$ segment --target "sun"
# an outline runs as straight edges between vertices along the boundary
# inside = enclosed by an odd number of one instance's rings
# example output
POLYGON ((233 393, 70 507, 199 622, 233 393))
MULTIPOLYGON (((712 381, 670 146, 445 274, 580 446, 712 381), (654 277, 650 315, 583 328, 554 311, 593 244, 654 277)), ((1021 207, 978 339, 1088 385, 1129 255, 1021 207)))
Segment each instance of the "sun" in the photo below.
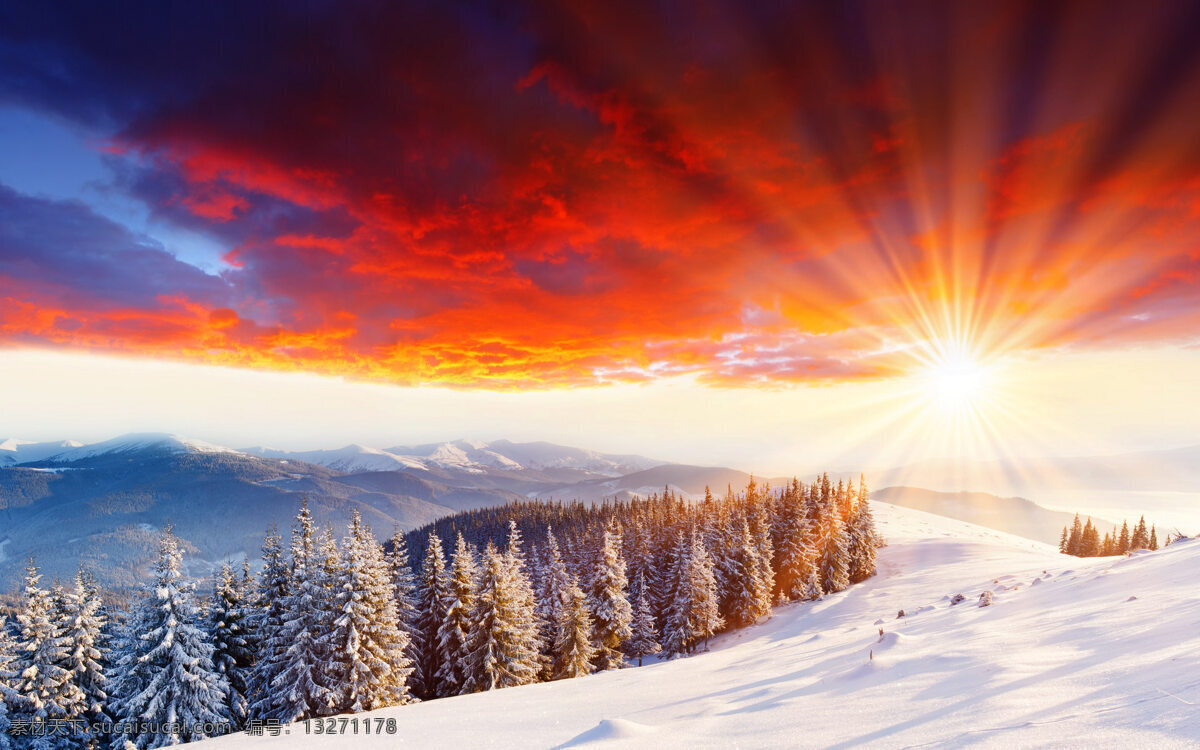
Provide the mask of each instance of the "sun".
POLYGON ((931 403, 948 412, 956 413, 980 407, 991 385, 991 369, 977 359, 965 353, 953 353, 941 356, 928 365, 923 379, 927 398, 931 403))

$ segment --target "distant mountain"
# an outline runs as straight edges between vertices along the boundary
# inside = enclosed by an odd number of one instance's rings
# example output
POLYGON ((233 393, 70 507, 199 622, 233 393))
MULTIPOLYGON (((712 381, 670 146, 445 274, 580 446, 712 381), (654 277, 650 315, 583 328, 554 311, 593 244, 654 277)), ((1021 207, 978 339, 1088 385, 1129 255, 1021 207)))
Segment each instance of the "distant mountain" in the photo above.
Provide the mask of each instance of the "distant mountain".
MULTIPOLYGON (((1058 546, 1062 528, 1073 523, 1075 514, 1047 509, 1027 499, 1016 497, 1003 497, 981 492, 941 492, 911 487, 888 487, 871 493, 870 499, 927 512, 1058 546)), ((1102 519, 1092 518, 1101 536, 1114 530, 1114 524, 1102 519)))
POLYGON ((940 490, 980 490, 1004 494, 1031 494, 1058 489, 1093 490, 1107 492, 1196 492, 1200 487, 1200 445, 1175 449, 1094 456, 1018 458, 990 461, 942 460, 921 461, 875 473, 875 484, 931 487, 940 490))
POLYGON ((5 439, 0 442, 0 467, 40 460, 48 456, 54 455, 84 445, 76 441, 35 442, 16 439, 5 439))
POLYGON ((356 508, 382 540, 396 527, 409 530, 458 511, 513 502, 553 487, 560 488, 658 466, 660 462, 638 456, 610 455, 545 443, 479 442, 463 441, 386 449, 352 445, 340 449, 289 452, 259 448, 237 450, 177 435, 152 433, 127 435, 87 445, 72 441, 47 443, 7 440, 0 444, 0 591, 11 590, 31 554, 49 577, 68 578, 83 559, 109 587, 122 587, 138 582, 154 551, 158 530, 170 523, 184 542, 188 561, 199 575, 226 558, 257 557, 264 531, 275 523, 285 535, 302 495, 307 498, 318 522, 335 526, 339 534, 356 508))
POLYGON ((459 440, 450 442, 394 447, 383 449, 352 445, 337 450, 283 451, 259 447, 243 449, 246 453, 263 457, 299 460, 346 472, 410 470, 443 471, 471 474, 486 474, 496 472, 558 472, 559 476, 576 480, 595 475, 617 476, 659 465, 663 462, 633 455, 611 455, 543 442, 517 443, 506 440, 487 442, 459 440))

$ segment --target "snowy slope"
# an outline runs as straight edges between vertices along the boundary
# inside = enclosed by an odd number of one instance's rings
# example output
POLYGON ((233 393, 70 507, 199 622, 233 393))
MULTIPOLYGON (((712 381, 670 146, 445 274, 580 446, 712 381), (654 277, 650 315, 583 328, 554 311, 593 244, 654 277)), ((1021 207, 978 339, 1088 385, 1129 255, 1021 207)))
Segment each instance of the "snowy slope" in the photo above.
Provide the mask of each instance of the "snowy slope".
POLYGON ((49 456, 74 448, 82 446, 80 442, 69 440, 45 442, 37 442, 11 438, 0 441, 0 466, 9 466, 22 463, 41 460, 49 456))
POLYGON ((385 451, 356 444, 352 444, 340 449, 303 451, 287 451, 258 447, 244 449, 244 452, 264 458, 280 458, 321 465, 339 472, 354 473, 392 471, 408 469, 427 469, 426 463, 416 457, 400 455, 385 451))
POLYGON ((878 503, 877 517, 890 545, 882 551, 880 576, 819 602, 781 606, 766 623, 717 638, 708 654, 570 681, 543 684, 378 711, 365 715, 396 718, 397 735, 328 738, 304 735, 303 724, 276 738, 235 735, 210 741, 213 747, 235 748, 546 747, 963 747, 1194 747, 1200 740, 1199 703, 1200 599, 1194 592, 1200 569, 1200 540, 1133 557, 1081 560, 1058 555, 1049 546, 928 514, 878 503), (974 606, 982 591, 994 592, 993 607, 974 606), (968 601, 951 607, 948 596, 962 592, 968 601), (886 631, 880 643, 877 620, 886 631), (902 607, 910 616, 895 618, 902 607))
POLYGON ((67 463, 102 456, 151 450, 173 453, 214 453, 237 454, 235 450, 200 440, 164 433, 133 433, 124 435, 105 441, 68 448, 36 460, 43 460, 55 463, 67 463))

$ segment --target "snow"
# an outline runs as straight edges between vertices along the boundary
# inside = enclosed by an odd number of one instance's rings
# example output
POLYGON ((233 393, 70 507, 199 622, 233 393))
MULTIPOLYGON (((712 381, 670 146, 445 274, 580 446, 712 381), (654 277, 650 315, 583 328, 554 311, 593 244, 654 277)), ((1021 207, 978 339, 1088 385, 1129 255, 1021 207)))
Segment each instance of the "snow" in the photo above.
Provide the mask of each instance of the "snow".
POLYGON ((264 458, 274 458, 294 460, 319 465, 345 473, 357 473, 391 471, 410 469, 428 469, 427 464, 417 457, 400 455, 391 452, 356 444, 351 444, 339 449, 329 450, 295 451, 287 451, 258 447, 245 449, 245 452, 264 458))
POLYGON ((44 442, 39 442, 11 438, 0 441, 0 466, 7 466, 40 460, 68 449, 80 447, 82 443, 71 440, 44 442))
MULTIPOLYGON (((890 545, 879 553, 879 576, 817 602, 782 606, 764 623, 718 637, 707 654, 572 680, 540 684, 374 711, 365 716, 396 718, 398 734, 354 737, 355 748, 390 748, 402 743, 442 747, 827 747, 876 746, 1076 747, 1115 746, 1194 747, 1200 739, 1194 705, 1200 698, 1194 655, 1200 648, 1200 599, 1193 594, 1200 568, 1200 541, 1182 542, 1160 551, 1123 558, 1068 559, 1046 545, 921 512, 876 503, 876 520, 890 545), (994 595, 991 607, 972 606, 984 591, 994 595), (961 591, 968 601, 951 608, 950 597, 961 591)), ((299 724, 280 737, 235 735, 211 741, 214 747, 334 748, 344 746, 349 738, 308 736, 299 724)))
POLYGON ((66 450, 47 455, 40 459, 56 463, 66 463, 106 455, 148 450, 161 450, 173 453, 213 453, 240 454, 238 451, 204 441, 166 433, 132 433, 108 440, 90 444, 76 444, 66 450))

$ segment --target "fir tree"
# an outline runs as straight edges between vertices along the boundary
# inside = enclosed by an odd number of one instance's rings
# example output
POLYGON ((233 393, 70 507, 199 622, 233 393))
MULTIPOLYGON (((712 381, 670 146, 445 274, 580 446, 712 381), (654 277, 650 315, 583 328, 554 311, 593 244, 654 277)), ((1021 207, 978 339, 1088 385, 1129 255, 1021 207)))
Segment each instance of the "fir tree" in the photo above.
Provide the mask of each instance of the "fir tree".
POLYGON ((438 676, 443 660, 439 643, 438 632, 446 616, 446 607, 452 594, 446 570, 446 564, 440 537, 430 531, 418 587, 417 618, 413 636, 416 643, 414 648, 420 657, 416 663, 412 681, 414 693, 423 698, 437 697, 438 676))
POLYGON ((414 636, 417 621, 416 580, 410 561, 407 543, 403 534, 396 528, 391 539, 390 548, 388 552, 388 563, 396 601, 399 625, 409 637, 408 658, 415 666, 420 656, 417 642, 414 636))
MULTIPOLYGON (((14 697, 11 703, 12 715, 32 724, 42 724, 50 720, 78 718, 86 699, 81 689, 76 685, 68 668, 68 650, 64 641, 61 616, 50 593, 38 586, 41 576, 31 558, 26 574, 23 606, 17 615, 17 648, 11 669, 16 679, 11 687, 14 697)), ((43 736, 49 730, 42 729, 43 736)))
POLYGON ((244 589, 239 583, 228 564, 223 564, 219 575, 214 582, 214 589, 209 610, 209 631, 214 650, 213 659, 214 667, 224 677, 229 688, 227 703, 234 729, 240 728, 248 718, 247 685, 253 661, 252 647, 246 630, 247 624, 243 596, 244 589))
POLYGON ((868 493, 864 477, 860 477, 858 492, 848 524, 850 557, 848 575, 850 584, 862 582, 875 575, 877 550, 879 546, 879 540, 870 506, 868 493))
POLYGON ((452 560, 448 601, 444 602, 445 615, 437 634, 437 643, 442 659, 437 675, 436 695, 441 696, 457 695, 465 692, 470 658, 469 641, 473 626, 471 618, 476 599, 476 580, 477 573, 474 553, 459 532, 452 560))
POLYGON ((1159 549, 1156 532, 1155 526, 1152 525, 1149 540, 1147 546, 1148 549, 1153 551, 1159 549))
POLYGON ((490 543, 484 553, 480 571, 476 602, 471 614, 472 628, 468 650, 466 692, 478 692, 535 682, 540 663, 537 633, 538 627, 532 611, 528 609, 520 587, 528 585, 512 557, 500 554, 490 543))
POLYGON ((619 552, 620 538, 606 529, 601 537, 588 594, 588 606, 594 626, 593 641, 595 648, 595 666, 599 671, 620 667, 622 663, 621 647, 631 634, 632 609, 627 596, 628 583, 624 565, 619 552))
POLYGON ((840 592, 849 586, 849 540, 834 501, 826 500, 823 505, 818 528, 820 557, 818 565, 824 593, 840 592))
MULTIPOLYGON (((70 718, 81 719, 87 724, 97 724, 110 720, 105 708, 108 700, 104 658, 101 650, 103 630, 107 624, 95 582, 82 566, 76 575, 73 587, 64 592, 62 603, 62 638, 66 654, 64 666, 70 675, 70 679, 79 690, 82 700, 70 718)), ((77 747, 97 748, 100 738, 89 731, 82 734, 76 733, 72 740, 77 747)))
POLYGON ((290 584, 283 602, 282 622, 279 635, 285 650, 278 656, 278 671, 271 684, 274 708, 271 718, 287 723, 327 715, 333 711, 336 699, 332 677, 326 672, 334 661, 324 642, 331 635, 333 614, 328 608, 329 598, 324 589, 324 580, 313 534, 312 517, 306 501, 302 502, 293 526, 290 555, 290 584))
POLYGON ((407 681, 413 669, 406 653, 409 643, 408 635, 400 628, 391 578, 383 551, 356 510, 342 546, 342 565, 341 588, 334 600, 336 607, 331 631, 321 645, 330 661, 331 673, 329 685, 336 693, 332 705, 336 712, 358 712, 412 702, 407 681))
POLYGON ((206 632, 197 626, 198 615, 188 586, 181 580, 181 555, 177 540, 169 528, 161 535, 159 555, 153 581, 145 590, 141 602, 130 615, 127 631, 129 650, 122 655, 117 667, 118 677, 115 693, 120 696, 115 713, 118 719, 133 730, 124 739, 141 750, 203 739, 228 729, 230 720, 225 703, 230 688, 213 663, 213 645, 206 632))
POLYGON ((566 596, 571 583, 571 578, 560 552, 557 540, 549 526, 546 535, 545 560, 538 591, 538 613, 542 631, 541 641, 545 647, 543 655, 547 662, 547 677, 553 677, 553 646, 557 636, 557 626, 560 612, 566 604, 566 596))
POLYGON ((719 612, 718 594, 711 559, 695 533, 686 536, 681 532, 678 541, 675 568, 673 572, 675 583, 667 624, 663 637, 663 651, 670 657, 691 653, 702 643, 707 644, 707 639, 724 624, 719 612))
POLYGON ((634 606, 634 616, 631 625, 632 635, 625 645, 625 652, 628 657, 637 659, 638 666, 642 666, 643 657, 657 653, 661 648, 657 640, 654 617, 649 601, 647 589, 643 574, 639 573, 636 585, 637 594, 634 606))
POLYGON ((760 556, 748 524, 743 518, 728 559, 731 565, 725 585, 722 610, 727 623, 735 627, 753 624, 770 610, 770 594, 760 576, 760 556))
POLYGON ((0 616, 0 750, 12 750, 8 732, 10 724, 8 709, 9 704, 15 705, 17 698, 15 683, 16 673, 11 669, 15 650, 13 641, 8 631, 6 618, 0 616))
POLYGON ((564 605, 557 614, 556 635, 553 648, 554 656, 553 679, 573 678, 590 674, 594 669, 593 661, 598 655, 598 650, 593 642, 594 623, 588 608, 587 598, 578 585, 576 580, 572 579, 567 589, 564 605))
POLYGON ((282 661, 289 645, 282 639, 282 627, 285 616, 286 601, 291 589, 290 575, 283 551, 282 540, 273 526, 264 539, 262 550, 263 567, 258 587, 258 607, 249 625, 258 648, 249 683, 249 716, 260 719, 277 718, 279 707, 273 685, 282 668, 282 661))
POLYGON ((1068 555, 1079 556, 1081 553, 1083 538, 1083 527, 1078 513, 1076 513, 1073 522, 1070 534, 1069 533, 1066 551, 1068 555))
POLYGON ((1068 531, 1066 526, 1064 526, 1062 532, 1059 544, 1059 552, 1065 554, 1066 554, 1068 538, 1068 531))
POLYGON ((1117 545, 1117 554, 1123 555, 1129 552, 1131 539, 1127 521, 1123 521, 1122 527, 1117 545))

